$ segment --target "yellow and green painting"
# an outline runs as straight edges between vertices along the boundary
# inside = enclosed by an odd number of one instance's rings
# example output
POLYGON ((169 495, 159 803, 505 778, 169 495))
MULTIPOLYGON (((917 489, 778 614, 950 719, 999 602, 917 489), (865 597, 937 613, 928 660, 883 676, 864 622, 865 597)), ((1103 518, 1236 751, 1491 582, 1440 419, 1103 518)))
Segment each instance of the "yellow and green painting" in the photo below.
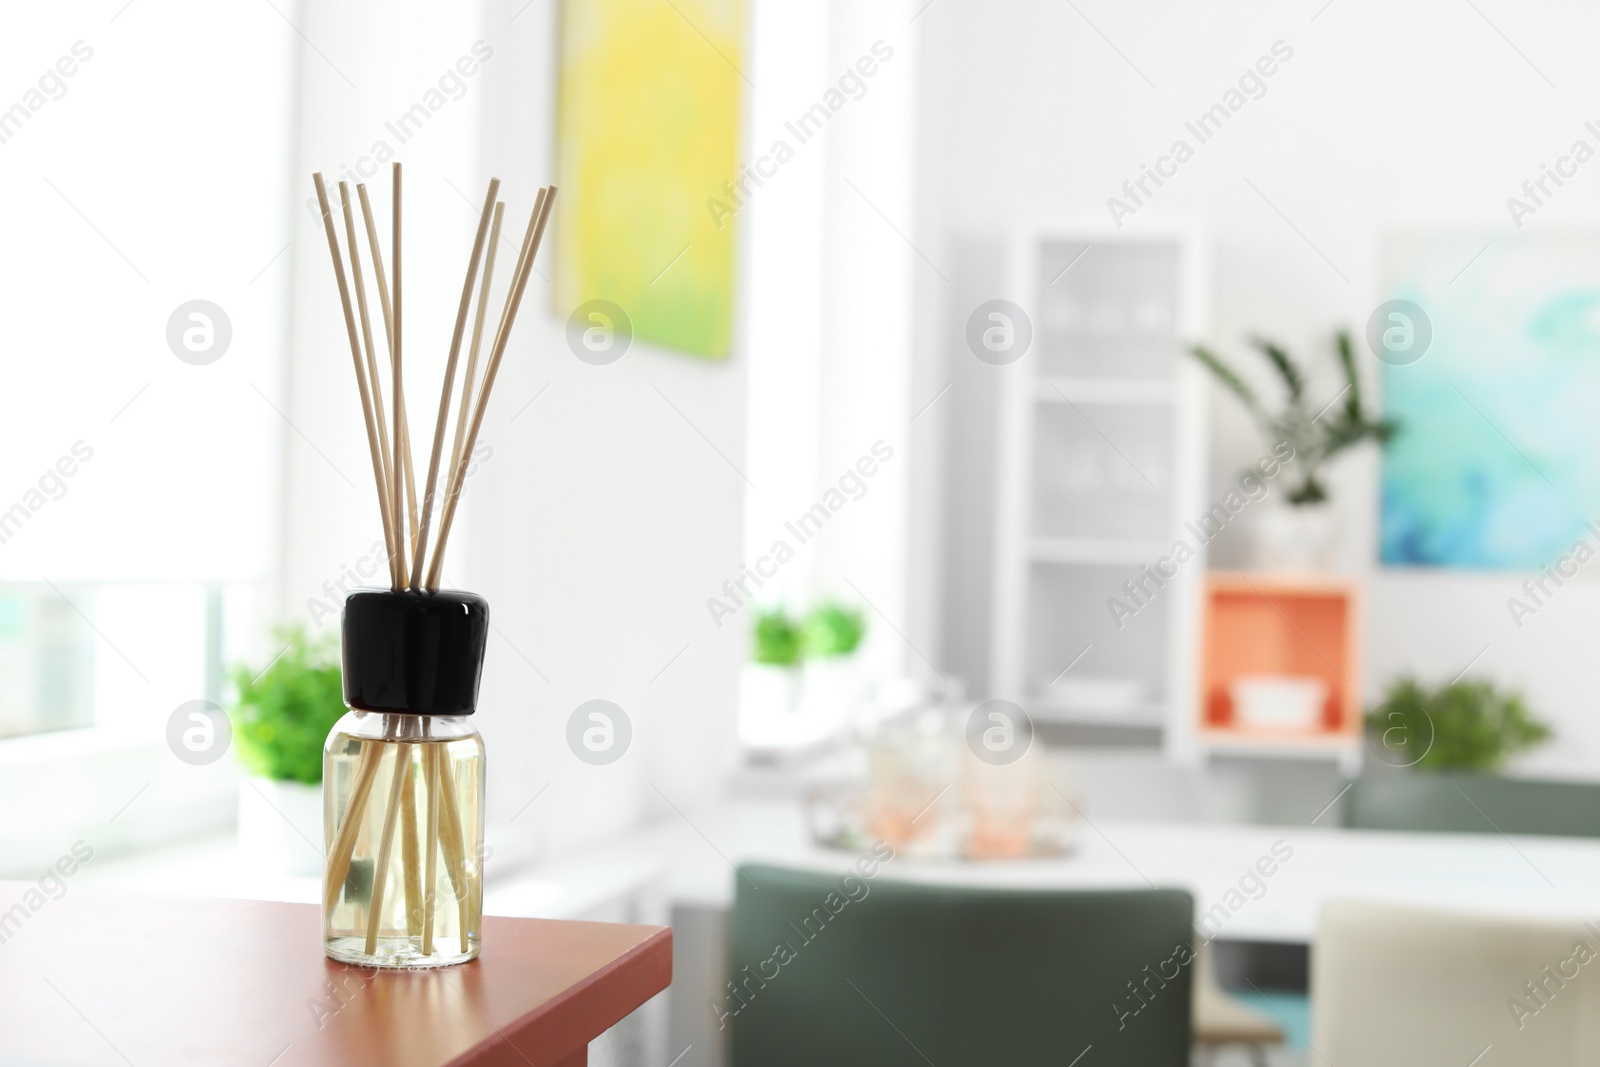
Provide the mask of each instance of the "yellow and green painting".
POLYGON ((733 220, 708 211, 707 204, 737 172, 745 42, 745 0, 567 0, 562 11, 558 121, 557 273, 554 288, 555 311, 564 318, 589 300, 611 300, 630 317, 634 339, 718 359, 729 352, 733 318, 735 244, 733 220))

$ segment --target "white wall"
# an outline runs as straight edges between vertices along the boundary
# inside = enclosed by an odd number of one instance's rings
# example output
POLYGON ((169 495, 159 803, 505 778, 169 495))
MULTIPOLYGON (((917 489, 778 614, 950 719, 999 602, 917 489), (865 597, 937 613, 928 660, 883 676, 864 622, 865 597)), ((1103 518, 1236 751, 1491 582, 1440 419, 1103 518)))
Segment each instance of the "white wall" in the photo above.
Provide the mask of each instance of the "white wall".
MULTIPOLYGON (((1198 214, 1214 233, 1213 341, 1234 352, 1247 330, 1276 335, 1298 352, 1323 351, 1334 327, 1360 329, 1378 299, 1380 238, 1397 227, 1511 234, 1505 199, 1582 134, 1598 78, 1584 48, 1600 27, 1600 11, 1571 1, 1533 11, 1505 3, 1366 5, 1345 0, 1272 3, 1073 5, 936 0, 917 18, 923 48, 916 243, 936 262, 954 254, 961 236, 994 234, 1036 215, 1103 215, 1106 200, 1185 133, 1182 125, 1208 108, 1277 40, 1294 49, 1266 86, 1165 185, 1139 215, 1198 214)), ((1369 696, 1400 670, 1448 681, 1488 646, 1472 671, 1525 687, 1535 710, 1556 723, 1561 740, 1525 762, 1531 770, 1600 775, 1600 724, 1590 712, 1599 678, 1586 642, 1600 616, 1600 592, 1591 581, 1572 587, 1517 633, 1504 604, 1525 575, 1383 570, 1374 565, 1375 461, 1370 455, 1351 460, 1336 471, 1336 494, 1346 535, 1344 567, 1370 573, 1366 641, 1369 696)), ((942 360, 966 357, 953 337, 969 309, 950 307, 949 287, 925 274, 918 278, 918 373, 935 383, 942 360)), ((1584 172, 1527 226, 1536 233, 1600 224, 1600 172, 1584 172)), ((1259 441, 1230 399, 1214 399, 1214 476, 1218 486, 1258 452, 1259 441)), ((933 493, 923 492, 914 526, 932 528, 933 493)), ((1242 559, 1238 541, 1215 546, 1219 566, 1242 559)), ((938 605, 928 604, 913 625, 936 634, 938 605)), ((1327 363, 1316 385, 1331 398, 1337 371, 1327 363)), ((1373 383, 1378 364, 1368 355, 1361 368, 1373 383)))
MULTIPOLYGON (((461 582, 490 596, 500 634, 491 644, 483 704, 498 716, 495 742, 511 744, 526 761, 494 788, 500 818, 509 818, 548 781, 550 788, 521 818, 557 847, 627 825, 646 812, 676 819, 669 802, 688 810, 720 791, 720 770, 731 758, 738 664, 743 652, 743 632, 731 627, 715 630, 703 603, 739 568, 743 481, 722 455, 741 457, 744 416, 744 354, 716 362, 636 345, 618 362, 601 368, 582 363, 568 350, 563 332, 570 308, 552 308, 544 281, 535 277, 497 388, 499 399, 483 433, 497 450, 474 490, 461 582), (616 702, 631 716, 633 748, 615 765, 593 768, 573 758, 564 740, 567 717, 580 703, 598 697, 616 702)), ((486 159, 507 182, 532 187, 553 177, 556 3, 537 0, 507 33, 507 63, 493 72, 485 124, 486 159)), ((488 4, 487 23, 504 24, 520 3, 488 4)))

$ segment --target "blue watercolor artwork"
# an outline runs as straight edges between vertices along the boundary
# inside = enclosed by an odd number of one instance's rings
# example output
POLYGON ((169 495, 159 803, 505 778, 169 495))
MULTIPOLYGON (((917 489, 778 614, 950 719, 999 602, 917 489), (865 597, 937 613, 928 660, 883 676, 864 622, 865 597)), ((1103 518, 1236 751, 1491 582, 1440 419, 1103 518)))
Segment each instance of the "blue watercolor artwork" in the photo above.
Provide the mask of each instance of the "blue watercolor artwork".
POLYGON ((1383 366, 1383 411, 1401 423, 1400 434, 1386 447, 1381 467, 1380 558, 1387 565, 1533 570, 1548 566, 1580 537, 1600 541, 1584 524, 1600 521, 1600 237, 1479 238, 1406 235, 1385 242, 1385 299, 1409 299, 1423 308, 1433 324, 1432 346, 1415 364, 1383 366))

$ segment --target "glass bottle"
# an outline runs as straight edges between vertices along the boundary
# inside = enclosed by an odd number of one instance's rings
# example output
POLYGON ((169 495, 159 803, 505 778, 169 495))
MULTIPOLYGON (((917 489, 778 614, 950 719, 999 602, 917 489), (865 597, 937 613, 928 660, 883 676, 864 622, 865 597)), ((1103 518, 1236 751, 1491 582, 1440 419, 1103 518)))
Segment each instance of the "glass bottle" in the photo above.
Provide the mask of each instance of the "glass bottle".
POLYGON ((424 593, 356 589, 346 599, 343 627, 344 692, 349 711, 333 728, 324 749, 325 870, 323 900, 324 952, 334 959, 363 966, 404 968, 446 966, 476 958, 480 948, 482 897, 484 746, 473 721, 488 615, 483 598, 459 592, 424 593))

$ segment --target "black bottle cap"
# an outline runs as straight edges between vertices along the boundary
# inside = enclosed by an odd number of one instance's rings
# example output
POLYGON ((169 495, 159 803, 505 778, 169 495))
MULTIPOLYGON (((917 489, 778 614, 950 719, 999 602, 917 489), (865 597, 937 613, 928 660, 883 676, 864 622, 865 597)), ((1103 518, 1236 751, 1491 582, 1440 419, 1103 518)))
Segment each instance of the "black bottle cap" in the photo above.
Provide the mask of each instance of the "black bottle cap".
POLYGON ((343 689, 345 701, 351 708, 368 711, 433 715, 465 715, 475 710, 489 623, 488 603, 481 595, 458 591, 421 592, 383 589, 357 589, 346 595, 342 624, 343 689))

